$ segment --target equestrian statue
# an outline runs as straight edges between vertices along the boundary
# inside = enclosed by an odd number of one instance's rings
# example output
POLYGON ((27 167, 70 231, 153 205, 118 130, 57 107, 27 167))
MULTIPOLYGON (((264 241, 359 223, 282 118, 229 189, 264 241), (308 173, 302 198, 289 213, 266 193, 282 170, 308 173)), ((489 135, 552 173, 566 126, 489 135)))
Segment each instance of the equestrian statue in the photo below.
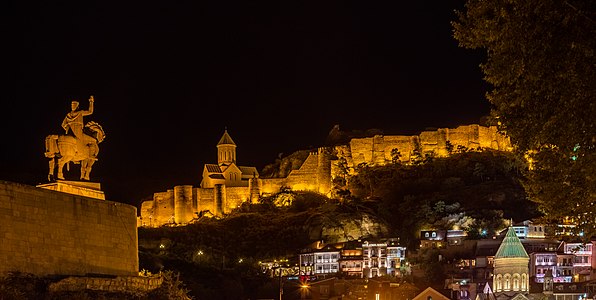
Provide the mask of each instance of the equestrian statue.
POLYGON ((97 161, 97 157, 99 150, 98 144, 102 142, 105 138, 105 133, 102 128, 98 123, 91 121, 84 124, 83 117, 93 114, 94 102, 94 96, 89 96, 89 110, 79 110, 79 101, 71 101, 71 110, 65 117, 61 125, 65 131, 65 135, 50 135, 46 137, 45 143, 46 149, 45 156, 50 159, 49 166, 48 180, 53 181, 57 166, 57 179, 64 180, 63 168, 66 163, 68 171, 71 162, 77 164, 81 164, 81 170, 80 179, 88 181, 92 166, 97 161))

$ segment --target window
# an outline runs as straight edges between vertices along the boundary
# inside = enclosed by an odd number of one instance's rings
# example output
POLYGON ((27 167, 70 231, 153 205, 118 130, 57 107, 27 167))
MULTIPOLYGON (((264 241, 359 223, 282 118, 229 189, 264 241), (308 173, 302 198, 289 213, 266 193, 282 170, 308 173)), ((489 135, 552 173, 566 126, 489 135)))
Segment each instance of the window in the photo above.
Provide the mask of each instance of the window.
POLYGON ((426 239, 427 238, 429 237, 429 233, 427 231, 425 234, 426 239))
POLYGON ((436 236, 436 232, 432 232, 432 237, 435 238, 436 236))
POLYGON ((527 291, 527 288, 526 283, 527 279, 526 274, 522 274, 521 279, 521 290, 523 291, 527 291))

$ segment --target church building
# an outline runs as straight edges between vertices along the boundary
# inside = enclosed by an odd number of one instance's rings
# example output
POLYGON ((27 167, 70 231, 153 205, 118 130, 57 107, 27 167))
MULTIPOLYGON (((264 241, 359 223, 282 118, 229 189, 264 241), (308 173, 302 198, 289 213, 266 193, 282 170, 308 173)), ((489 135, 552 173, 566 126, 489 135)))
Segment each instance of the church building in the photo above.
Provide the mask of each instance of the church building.
POLYGON ((526 295, 529 291, 529 257, 520 240, 516 234, 513 227, 510 226, 502 242, 495 255, 494 260, 493 290, 495 294, 502 293, 509 293, 516 294, 521 293, 526 295))

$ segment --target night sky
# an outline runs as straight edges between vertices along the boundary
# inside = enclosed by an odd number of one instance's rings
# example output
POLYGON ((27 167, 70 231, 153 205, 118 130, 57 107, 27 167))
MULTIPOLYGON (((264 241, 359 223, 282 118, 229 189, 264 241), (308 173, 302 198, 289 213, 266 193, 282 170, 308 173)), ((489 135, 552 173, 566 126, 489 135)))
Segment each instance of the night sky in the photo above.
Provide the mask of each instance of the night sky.
MULTIPOLYGON (((122 1, 115 5, 109 1, 43 2, 13 1, 3 6, 5 63, 5 89, 0 110, 3 142, 0 152, 0 179, 34 185, 45 182, 48 165, 43 153, 45 135, 64 133, 60 125, 73 100, 79 100, 83 109, 87 109, 89 94, 95 97, 95 113, 84 120, 99 122, 107 133, 91 175, 91 180, 100 182, 109 200, 137 205, 153 193, 184 184, 199 186, 203 164, 217 162, 215 146, 226 127, 237 145, 238 164, 263 168, 281 154, 286 155, 298 150, 321 146, 334 123, 344 130, 380 129, 386 134, 414 134, 429 127, 451 127, 473 123, 489 113, 490 106, 484 95, 487 89, 479 67, 484 58, 482 52, 459 48, 452 35, 450 21, 455 19, 454 9, 462 9, 464 1, 239 1, 122 1)), ((68 180, 78 178, 78 166, 66 175, 68 180)))

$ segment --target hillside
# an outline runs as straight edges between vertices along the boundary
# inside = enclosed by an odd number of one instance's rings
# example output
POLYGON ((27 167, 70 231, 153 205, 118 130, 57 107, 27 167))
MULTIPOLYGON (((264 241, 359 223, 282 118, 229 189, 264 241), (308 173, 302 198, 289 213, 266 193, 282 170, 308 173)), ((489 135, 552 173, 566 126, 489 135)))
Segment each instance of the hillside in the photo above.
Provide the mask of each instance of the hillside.
POLYGON ((381 167, 373 167, 361 166, 358 175, 348 180, 347 188, 355 197, 367 199, 376 203, 376 212, 380 217, 388 222, 395 234, 401 237, 402 241, 410 245, 415 245, 416 232, 423 227, 442 228, 448 229, 455 224, 463 226, 472 237, 483 227, 491 234, 503 227, 501 219, 511 219, 521 221, 540 216, 535 204, 529 201, 521 184, 523 163, 518 161, 511 153, 496 151, 458 153, 442 158, 427 158, 427 161, 417 165, 394 164, 381 167))
POLYGON ((424 228, 450 228, 455 224, 468 231, 468 238, 479 238, 483 229, 492 234, 504 226, 504 218, 519 221, 539 216, 534 204, 528 201, 520 184, 522 163, 516 161, 511 154, 495 151, 458 153, 446 158, 430 158, 418 165, 395 164, 381 167, 360 166, 358 175, 347 178, 342 187, 336 180, 334 190, 340 197, 334 201, 316 193, 284 191, 270 197, 262 198, 260 204, 246 204, 221 220, 205 218, 194 224, 182 227, 139 228, 140 266, 153 272, 163 268, 181 272, 182 279, 199 299, 224 291, 263 297, 275 291, 268 279, 259 274, 257 262, 265 259, 296 258, 299 250, 314 241, 338 242, 363 238, 386 237, 398 237, 409 251, 416 251, 417 233, 424 228))

